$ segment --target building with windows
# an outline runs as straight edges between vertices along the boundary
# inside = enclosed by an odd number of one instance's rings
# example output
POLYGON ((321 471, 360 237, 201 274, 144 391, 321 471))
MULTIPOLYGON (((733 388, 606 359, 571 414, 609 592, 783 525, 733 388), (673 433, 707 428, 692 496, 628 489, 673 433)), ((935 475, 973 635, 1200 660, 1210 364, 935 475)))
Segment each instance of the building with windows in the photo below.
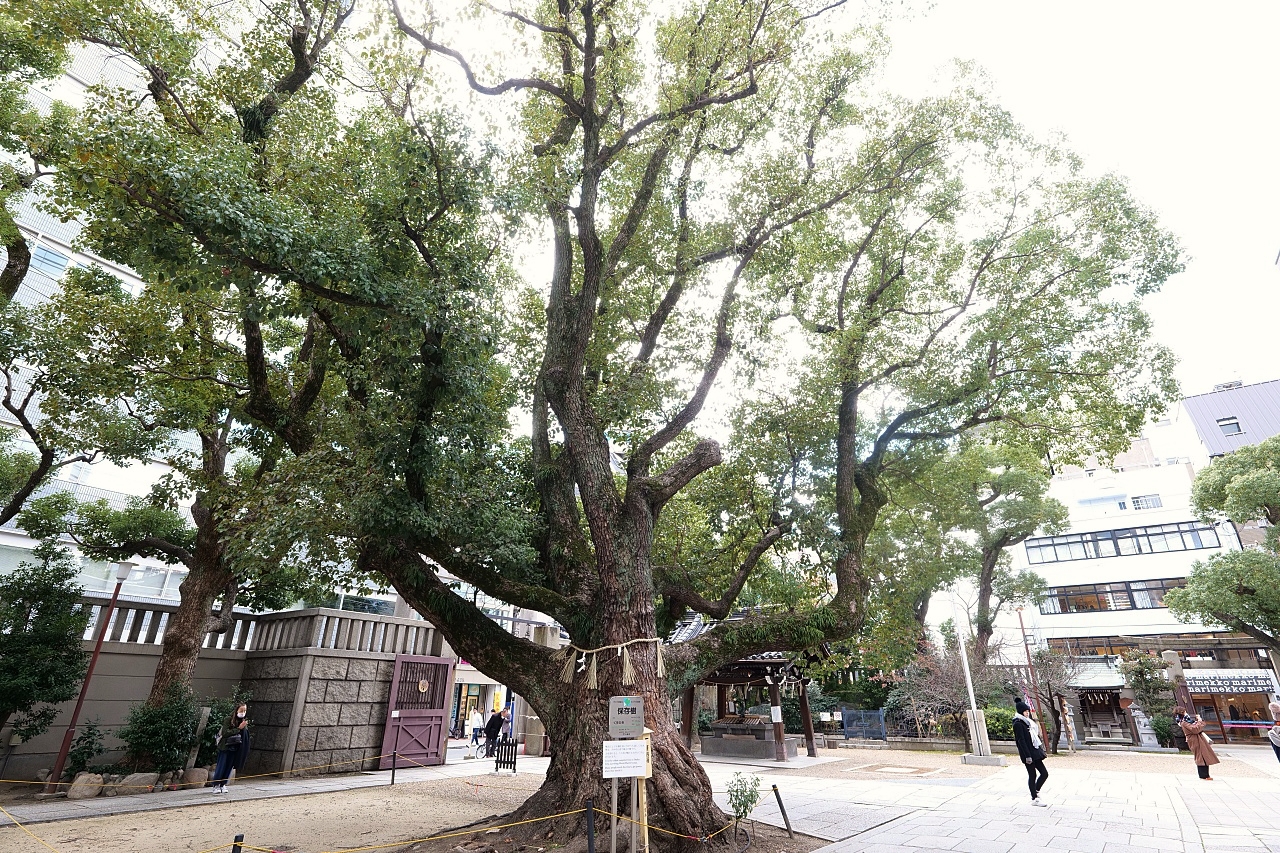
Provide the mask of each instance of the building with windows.
MULTIPOLYGON (((1129 709, 1131 698, 1115 665, 1121 652, 1135 648, 1156 652, 1174 650, 1181 656, 1197 710, 1225 742, 1258 741, 1265 733, 1266 703, 1280 688, 1276 665, 1255 640, 1210 626, 1180 622, 1166 609, 1164 595, 1183 584, 1195 564, 1216 554, 1249 546, 1262 538, 1256 527, 1202 521, 1191 507, 1191 487, 1196 473, 1217 457, 1280 432, 1280 381, 1245 386, 1235 381, 1181 401, 1165 418, 1151 425, 1112 466, 1059 467, 1049 492, 1069 508, 1069 530, 1060 535, 1032 537, 1010 551, 1015 567, 1037 572, 1050 588, 1038 607, 1021 611, 1030 643, 1069 651, 1083 662, 1076 680, 1077 695, 1066 697, 1075 708, 1077 736, 1092 742, 1134 743, 1143 737, 1129 709)), ((1003 614, 998 624, 1006 651, 1023 646, 1016 614, 1003 614)))

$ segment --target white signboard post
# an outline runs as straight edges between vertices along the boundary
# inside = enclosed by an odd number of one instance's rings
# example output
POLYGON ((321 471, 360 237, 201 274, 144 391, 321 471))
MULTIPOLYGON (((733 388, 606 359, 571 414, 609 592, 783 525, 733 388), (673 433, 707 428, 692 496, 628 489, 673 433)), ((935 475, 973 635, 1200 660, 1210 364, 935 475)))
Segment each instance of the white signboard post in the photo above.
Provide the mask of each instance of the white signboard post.
POLYGON ((649 756, 650 744, 647 740, 607 741, 603 742, 603 778, 609 779, 626 778, 649 778, 651 774, 651 762, 649 756))
POLYGON ((614 739, 603 742, 602 777, 612 781, 611 853, 617 853, 618 778, 631 778, 631 814, 633 819, 630 850, 634 853, 648 853, 647 812, 647 800, 644 780, 652 776, 652 754, 648 731, 644 726, 644 699, 638 696, 614 696, 609 698, 608 713, 609 736, 614 739), (637 846, 637 826, 641 831, 641 844, 637 846))

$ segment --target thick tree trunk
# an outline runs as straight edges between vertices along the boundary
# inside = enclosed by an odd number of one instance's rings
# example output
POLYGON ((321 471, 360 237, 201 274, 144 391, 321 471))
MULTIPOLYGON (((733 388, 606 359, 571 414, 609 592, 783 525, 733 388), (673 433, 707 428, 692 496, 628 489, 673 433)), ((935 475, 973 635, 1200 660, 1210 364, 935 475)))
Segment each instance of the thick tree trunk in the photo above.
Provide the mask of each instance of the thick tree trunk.
MULTIPOLYGON (((18 232, 4 247, 7 255, 5 266, 0 272, 0 299, 7 303, 15 297, 30 266, 31 254, 27 240, 18 232)), ((10 221, 9 225, 16 229, 16 225, 10 221)))
POLYGON ((976 659, 982 663, 988 663, 990 652, 990 642, 994 632, 994 617, 992 613, 991 603, 994 595, 994 579, 1001 549, 985 549, 982 555, 982 562, 978 582, 978 590, 974 623, 975 636, 974 651, 976 659))
POLYGON ((1059 751, 1059 743, 1062 726, 1060 715, 1056 702, 1052 700, 1040 704, 1048 706, 1050 721, 1049 739, 1050 741, 1049 746, 1052 753, 1056 755, 1059 751))
MULTIPOLYGON (((680 835, 651 830, 649 843, 659 850, 691 850, 696 841, 724 827, 729 821, 714 802, 709 778, 685 743, 675 719, 665 680, 657 677, 652 644, 639 644, 629 647, 638 683, 622 686, 620 659, 611 652, 597 660, 599 689, 587 689, 584 674, 575 674, 573 683, 557 685, 555 707, 535 707, 551 736, 552 758, 544 785, 514 814, 515 819, 531 819, 579 809, 592 797, 597 809, 610 809, 610 782, 602 778, 602 743, 608 739, 607 705, 610 695, 630 695, 644 697, 646 726, 652 730, 653 777, 646 783, 649 825, 680 835)), ((557 827, 555 840, 562 843, 582 842, 582 816, 575 816, 563 830, 557 827)), ((630 791, 630 780, 620 780, 620 813, 625 813, 630 791)), ((544 837, 547 830, 534 823, 534 832, 544 837)), ((620 833, 620 846, 629 841, 630 833, 620 833)))
POLYGON ((231 574, 217 561, 212 566, 193 566, 179 587, 180 599, 177 610, 171 617, 165 629, 160 660, 157 665, 147 705, 161 704, 172 686, 190 683, 206 635, 217 626, 212 616, 214 602, 225 592, 231 580, 231 574))

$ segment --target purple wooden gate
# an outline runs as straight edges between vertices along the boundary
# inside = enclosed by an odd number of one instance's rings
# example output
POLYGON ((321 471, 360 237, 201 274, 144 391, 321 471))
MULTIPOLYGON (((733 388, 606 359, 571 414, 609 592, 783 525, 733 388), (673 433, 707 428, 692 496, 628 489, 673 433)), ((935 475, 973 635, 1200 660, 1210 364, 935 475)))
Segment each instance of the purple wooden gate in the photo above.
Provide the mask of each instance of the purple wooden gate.
POLYGON ((445 764, 448 730, 448 701, 452 694, 455 659, 440 657, 397 655, 395 663, 388 704, 388 712, 381 752, 380 770, 392 767, 392 751, 399 754, 397 761, 400 768, 412 767, 415 763, 423 765, 445 764))

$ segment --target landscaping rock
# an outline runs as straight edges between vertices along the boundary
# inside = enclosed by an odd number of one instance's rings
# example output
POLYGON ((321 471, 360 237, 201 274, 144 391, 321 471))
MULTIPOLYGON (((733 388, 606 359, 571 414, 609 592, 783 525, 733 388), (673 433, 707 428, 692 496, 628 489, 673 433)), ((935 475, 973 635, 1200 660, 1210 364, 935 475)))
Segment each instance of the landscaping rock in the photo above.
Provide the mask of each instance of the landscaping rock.
POLYGON ((67 794, 68 800, 88 799, 99 795, 103 786, 103 778, 100 774, 82 773, 77 775, 67 794))
POLYGON ((125 796, 135 794, 147 793, 158 782, 159 774, 155 773, 134 773, 126 776, 118 783, 117 790, 118 795, 125 796))
POLYGON ((51 773, 51 768, 42 768, 37 771, 35 775, 37 781, 42 782, 47 782, 51 773))
POLYGON ((207 769, 200 767, 193 767, 185 771, 182 777, 182 781, 185 786, 202 786, 207 783, 210 775, 207 769))

